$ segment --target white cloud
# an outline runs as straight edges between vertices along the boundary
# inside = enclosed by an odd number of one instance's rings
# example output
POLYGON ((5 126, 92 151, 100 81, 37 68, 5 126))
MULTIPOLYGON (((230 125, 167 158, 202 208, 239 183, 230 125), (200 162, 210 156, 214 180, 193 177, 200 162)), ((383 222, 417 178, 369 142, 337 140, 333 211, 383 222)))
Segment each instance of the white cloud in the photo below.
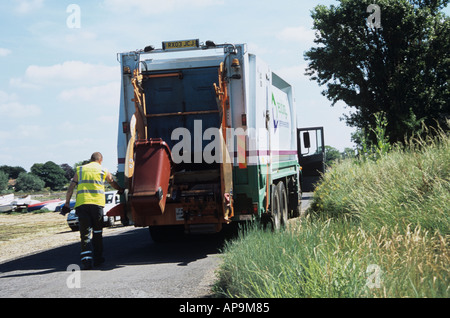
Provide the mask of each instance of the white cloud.
POLYGON ((0 117, 3 118, 17 118, 30 117, 37 116, 41 114, 41 110, 38 106, 34 105, 25 105, 19 102, 15 101, 13 102, 12 102, 0 104, 0 117))
MULTIPOLYGON (((85 45, 87 41, 94 42, 98 40, 98 35, 95 33, 90 31, 80 30, 79 31, 79 32, 68 33, 64 38, 64 40, 67 45, 71 45, 81 43, 85 43, 85 45)), ((52 39, 49 40, 52 41, 52 39)))
POLYGON ((16 77, 15 78, 11 78, 9 82, 10 84, 13 88, 28 89, 38 89, 39 87, 39 85, 37 84, 33 84, 24 80, 24 78, 16 77))
POLYGON ((53 158, 54 162, 59 163, 67 163, 71 165, 77 162, 88 159, 94 151, 99 151, 103 154, 104 158, 103 166, 108 168, 112 172, 116 171, 117 163, 117 157, 115 147, 115 140, 113 137, 111 143, 105 142, 100 133, 100 136, 87 137, 69 138, 62 140, 55 140, 55 142, 46 144, 45 146, 46 158, 53 158))
POLYGON ((15 1, 17 5, 15 9, 15 11, 21 14, 26 14, 41 8, 43 4, 44 0, 15 0, 15 1))
POLYGON ((309 42, 313 42, 313 41, 315 37, 315 32, 302 26, 298 26, 300 27, 287 27, 282 30, 277 36, 280 40, 299 43, 309 42))
POLYGON ((88 87, 85 86, 72 89, 63 90, 59 95, 60 99, 67 102, 87 102, 98 105, 110 106, 115 110, 118 106, 120 95, 120 82, 112 82, 107 84, 98 86, 88 87))
POLYGON ((248 47, 248 51, 258 56, 262 56, 270 51, 267 46, 262 46, 254 42, 248 42, 247 45, 248 47))
POLYGON ((92 64, 79 61, 66 61, 65 63, 48 66, 44 66, 32 65, 27 68, 23 77, 18 77, 10 79, 10 83, 13 87, 26 88, 36 88, 48 85, 74 86, 97 85, 107 82, 111 82, 111 80, 120 78, 120 70, 119 66, 107 66, 99 64, 92 64))
POLYGON ((100 116, 98 120, 99 120, 100 123, 106 124, 110 124, 112 125, 117 124, 118 120, 118 117, 114 116, 110 116, 104 115, 105 116, 100 116))
POLYGON ((0 48, 0 57, 5 57, 12 53, 12 51, 8 49, 2 48, 0 48))
POLYGON ((291 67, 287 67, 277 70, 276 73, 280 76, 287 81, 291 83, 302 79, 303 80, 309 81, 309 77, 305 76, 304 74, 307 67, 307 64, 302 64, 300 65, 295 65, 291 67))
POLYGON ((0 90, 0 118, 17 118, 37 116, 41 114, 41 109, 37 106, 32 104, 30 105, 25 105, 18 101, 17 95, 13 94, 9 94, 0 90))
POLYGON ((11 165, 17 166, 17 158, 16 158, 8 152, 8 153, 5 152, 9 150, 10 149, 0 149, 0 162, 2 162, 2 164, 11 165))
POLYGON ((16 129, 16 136, 20 138, 30 139, 35 140, 39 140, 46 139, 46 138, 48 134, 48 128, 36 125, 18 125, 16 129))
MULTIPOLYGON (((8 143, 6 142, 12 137, 12 133, 9 131, 0 131, 0 145, 4 143, 8 143)), ((1 150, 0 153, 2 152, 1 150)))
POLYGON ((198 8, 224 4, 224 0, 166 0, 162 1, 158 0, 145 1, 139 0, 105 0, 103 4, 105 7, 113 11, 120 12, 139 12, 145 14, 159 14, 177 10, 181 10, 194 7, 198 8))
POLYGON ((102 65, 97 65, 86 63, 79 61, 68 61, 63 63, 50 66, 42 66, 32 65, 28 67, 25 73, 25 78, 30 81, 38 83, 43 81, 50 82, 68 81, 73 82, 81 81, 85 83, 90 83, 108 80, 112 78, 118 78, 119 74, 119 67, 113 67, 102 65))
POLYGON ((9 94, 3 91, 0 91, 0 104, 2 104, 8 102, 17 100, 17 96, 12 94, 9 94))
MULTIPOLYGON (((86 137, 88 138, 82 138, 70 139, 64 140, 53 145, 54 149, 69 148, 82 148, 89 147, 93 145, 95 145, 95 139, 86 137)), ((88 155, 84 156, 87 157, 87 156, 88 155)))

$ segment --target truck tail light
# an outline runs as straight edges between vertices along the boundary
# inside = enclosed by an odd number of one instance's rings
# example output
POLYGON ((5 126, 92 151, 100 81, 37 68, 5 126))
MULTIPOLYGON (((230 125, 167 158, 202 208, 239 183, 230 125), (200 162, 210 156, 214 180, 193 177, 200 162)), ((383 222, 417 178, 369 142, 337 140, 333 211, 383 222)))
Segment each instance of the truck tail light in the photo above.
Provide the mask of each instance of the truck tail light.
POLYGON ((123 133, 126 134, 130 132, 130 124, 127 122, 122 122, 123 133))
POLYGON ((246 114, 242 114, 241 117, 242 122, 242 126, 247 126, 247 119, 246 114))
POLYGON ((258 203, 253 203, 253 213, 254 215, 258 215, 258 203))

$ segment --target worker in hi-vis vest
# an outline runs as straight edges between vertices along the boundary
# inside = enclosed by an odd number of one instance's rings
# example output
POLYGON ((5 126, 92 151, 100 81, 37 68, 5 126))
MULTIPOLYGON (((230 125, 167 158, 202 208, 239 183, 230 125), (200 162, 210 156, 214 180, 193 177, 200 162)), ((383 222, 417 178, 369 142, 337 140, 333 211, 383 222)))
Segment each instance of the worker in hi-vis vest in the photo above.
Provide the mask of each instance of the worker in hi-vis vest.
POLYGON ((75 207, 79 222, 79 226, 81 242, 81 263, 84 269, 90 269, 94 266, 98 266, 104 262, 102 233, 103 223, 103 209, 105 205, 105 181, 122 194, 124 190, 117 183, 107 169, 102 167, 103 155, 98 152, 94 152, 91 157, 90 163, 82 166, 77 167, 75 175, 72 179, 66 195, 66 202, 63 208, 63 216, 70 211, 70 201, 75 187, 77 187, 76 202, 75 207), (92 230, 92 240, 89 238, 92 230))

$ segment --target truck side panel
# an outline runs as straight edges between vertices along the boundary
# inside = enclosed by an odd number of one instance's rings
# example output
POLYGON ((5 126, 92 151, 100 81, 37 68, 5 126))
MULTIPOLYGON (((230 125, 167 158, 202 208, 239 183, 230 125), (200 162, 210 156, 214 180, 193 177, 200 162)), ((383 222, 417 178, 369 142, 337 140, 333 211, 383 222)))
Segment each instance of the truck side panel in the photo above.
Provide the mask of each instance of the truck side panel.
MULTIPOLYGON (((244 168, 236 161, 233 170, 235 204, 236 208, 236 219, 246 219, 245 214, 255 213, 260 216, 265 212, 269 205, 270 191, 271 184, 283 181, 286 186, 296 186, 289 191, 297 193, 300 191, 298 187, 299 169, 297 158, 297 150, 295 129, 296 125, 295 121, 296 115, 294 102, 292 96, 292 87, 271 71, 267 65, 254 55, 248 53, 248 63, 244 71, 248 97, 245 112, 248 126, 240 126, 246 130, 246 167, 244 168)), ((292 205, 298 204, 298 198, 294 198, 292 205)), ((232 87, 237 83, 232 81, 232 87)), ((235 111, 234 104, 231 109, 235 111)), ((239 121, 235 124, 239 126, 239 121)))

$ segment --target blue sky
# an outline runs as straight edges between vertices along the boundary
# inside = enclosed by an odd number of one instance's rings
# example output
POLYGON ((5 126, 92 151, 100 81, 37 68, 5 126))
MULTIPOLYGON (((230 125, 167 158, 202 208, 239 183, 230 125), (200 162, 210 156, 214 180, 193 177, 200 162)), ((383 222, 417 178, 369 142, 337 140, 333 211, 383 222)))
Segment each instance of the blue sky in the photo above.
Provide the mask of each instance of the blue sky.
POLYGON ((10 0, 0 2, 0 165, 22 166, 29 171, 32 164, 52 161, 58 164, 66 163, 70 165, 89 158, 92 152, 99 151, 104 154, 104 166, 114 173, 117 168, 117 141, 120 76, 116 53, 141 49, 150 44, 161 48, 161 41, 199 38, 203 42, 210 40, 220 43, 248 43, 250 51, 258 55, 295 87, 300 127, 325 126, 326 144, 341 149, 353 146, 349 137, 353 130, 339 120, 343 112, 348 112, 341 103, 332 108, 329 101, 320 94, 323 89, 303 75, 306 64, 302 54, 313 45, 314 34, 310 12, 317 4, 333 5, 333 0, 306 1, 290 0, 171 0, 155 1, 123 0, 71 1, 51 0, 10 0), (80 9, 79 28, 74 28, 70 17, 73 11, 67 10, 70 4, 76 4, 80 9))

